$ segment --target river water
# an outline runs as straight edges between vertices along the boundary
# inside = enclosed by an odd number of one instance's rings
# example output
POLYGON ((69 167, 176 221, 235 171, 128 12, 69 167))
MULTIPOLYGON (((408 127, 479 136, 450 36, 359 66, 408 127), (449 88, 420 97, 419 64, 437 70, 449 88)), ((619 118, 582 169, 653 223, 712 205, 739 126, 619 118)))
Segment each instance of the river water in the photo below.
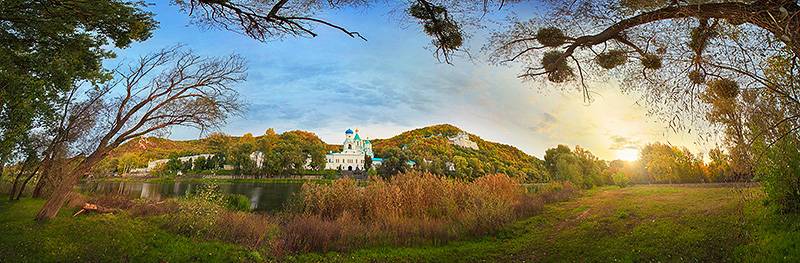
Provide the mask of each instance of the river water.
MULTIPOLYGON (((80 181, 75 185, 75 190, 79 191, 101 193, 114 193, 128 195, 134 198, 143 198, 153 200, 162 200, 168 198, 184 196, 195 192, 203 182, 184 182, 180 181, 166 182, 124 181, 80 181)), ((250 201, 251 211, 276 211, 281 209, 288 201, 292 196, 292 194, 299 191, 302 185, 297 183, 218 183, 222 193, 227 193, 240 194, 246 196, 250 201)))

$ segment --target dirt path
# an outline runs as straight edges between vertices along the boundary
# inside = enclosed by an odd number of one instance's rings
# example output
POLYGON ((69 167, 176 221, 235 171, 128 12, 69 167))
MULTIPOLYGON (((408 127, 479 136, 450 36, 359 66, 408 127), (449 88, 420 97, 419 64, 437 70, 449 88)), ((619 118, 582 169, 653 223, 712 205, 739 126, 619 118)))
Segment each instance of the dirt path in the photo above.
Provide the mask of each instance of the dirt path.
POLYGON ((598 203, 603 201, 609 197, 615 195, 617 192, 610 191, 600 190, 596 195, 588 198, 584 197, 578 202, 574 203, 576 208, 581 207, 587 206, 589 207, 574 218, 568 218, 563 220, 555 229, 552 234, 548 237, 548 241, 551 242, 555 241, 555 237, 562 231, 571 229, 578 223, 589 215, 590 211, 594 209, 598 203))

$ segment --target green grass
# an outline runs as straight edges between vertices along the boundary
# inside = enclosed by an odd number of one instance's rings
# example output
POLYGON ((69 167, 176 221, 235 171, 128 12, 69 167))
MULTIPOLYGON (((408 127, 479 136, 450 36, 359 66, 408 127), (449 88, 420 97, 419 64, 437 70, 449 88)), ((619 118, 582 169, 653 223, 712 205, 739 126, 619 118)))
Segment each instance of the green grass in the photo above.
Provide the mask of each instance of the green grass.
MULTIPOLYGON (((287 256, 286 261, 311 262, 580 262, 800 262, 800 221, 798 215, 779 215, 762 205, 763 195, 760 189, 657 187, 604 187, 586 191, 584 196, 571 201, 547 205, 541 214, 509 224, 494 235, 443 244, 428 244, 411 247, 382 247, 345 252, 313 253, 287 256)), ((131 218, 124 212, 116 215, 85 213, 73 218, 74 209, 63 208, 56 219, 45 222, 31 221, 45 201, 27 198, 17 202, 7 202, 7 196, 0 195, 0 262, 59 262, 70 261, 119 262, 127 261, 164 262, 204 261, 209 262, 241 262, 271 256, 254 254, 242 246, 192 239, 164 231, 158 227, 160 218, 131 218)))
POLYGON ((798 262, 800 251, 797 242, 800 238, 800 224, 797 216, 774 215, 761 205, 760 189, 744 189, 744 194, 728 188, 631 187, 625 188, 609 187, 589 190, 584 197, 568 202, 548 206, 542 214, 511 224, 498 234, 478 239, 435 246, 393 248, 387 247, 354 251, 350 253, 303 254, 290 259, 296 261, 410 262, 615 262, 798 262))
POLYGON ((71 217, 77 209, 62 208, 56 219, 43 222, 36 222, 32 220, 45 201, 27 198, 14 202, 6 201, 7 196, 0 194, 0 262, 187 262, 191 261, 214 262, 240 262, 251 261, 255 255, 240 246, 215 242, 204 242, 168 233, 160 229, 151 219, 133 218, 124 215, 84 213, 76 217, 71 217))

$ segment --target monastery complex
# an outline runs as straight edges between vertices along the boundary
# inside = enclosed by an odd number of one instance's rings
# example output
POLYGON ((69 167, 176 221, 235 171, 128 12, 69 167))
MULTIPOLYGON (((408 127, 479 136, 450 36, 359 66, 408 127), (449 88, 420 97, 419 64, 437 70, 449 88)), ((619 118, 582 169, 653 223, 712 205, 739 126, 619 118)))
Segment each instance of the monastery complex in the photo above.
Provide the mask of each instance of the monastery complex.
POLYGON ((350 171, 355 170, 364 170, 366 156, 372 157, 373 165, 382 163, 382 159, 378 158, 374 158, 374 154, 372 150, 372 144, 367 140, 361 139, 358 133, 358 128, 355 132, 349 129, 345 131, 345 139, 342 147, 342 151, 337 153, 330 153, 326 155, 326 164, 325 169, 329 169, 333 170, 341 168, 341 169, 350 171))

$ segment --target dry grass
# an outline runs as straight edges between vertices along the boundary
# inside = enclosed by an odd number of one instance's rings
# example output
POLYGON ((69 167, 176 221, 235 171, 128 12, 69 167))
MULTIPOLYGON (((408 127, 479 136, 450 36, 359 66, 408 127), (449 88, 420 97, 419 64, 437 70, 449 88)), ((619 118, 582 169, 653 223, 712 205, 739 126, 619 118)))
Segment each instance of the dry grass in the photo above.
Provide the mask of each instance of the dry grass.
POLYGON ((423 172, 409 172, 395 177, 390 180, 375 179, 365 187, 359 187, 356 181, 348 180, 338 180, 329 185, 309 183, 304 186, 289 210, 294 216, 283 224, 284 249, 296 252, 321 251, 341 251, 368 246, 387 245, 408 245, 424 243, 439 243, 462 239, 466 237, 491 234, 513 220, 540 212, 546 203, 565 201, 579 192, 569 184, 559 185, 540 195, 527 194, 517 180, 502 174, 484 176, 472 182, 453 180, 423 172))
POLYGON ((86 201, 108 207, 129 210, 131 216, 148 216, 158 221, 162 228, 174 233, 209 240, 216 240, 248 246, 251 250, 266 252, 279 260, 288 254, 311 252, 342 251, 379 246, 402 246, 441 243, 494 233, 509 222, 541 212, 545 204, 564 201, 577 194, 577 190, 569 184, 552 184, 540 194, 530 194, 514 179, 502 174, 484 176, 471 182, 449 179, 423 172, 409 172, 395 177, 390 180, 374 179, 363 187, 353 180, 337 180, 329 184, 306 183, 286 211, 275 216, 233 211, 226 208, 216 199, 199 194, 193 197, 176 199, 158 205, 142 200, 131 201, 129 197, 116 195, 100 195, 87 197, 77 194, 71 195, 70 204, 80 205, 86 201))

